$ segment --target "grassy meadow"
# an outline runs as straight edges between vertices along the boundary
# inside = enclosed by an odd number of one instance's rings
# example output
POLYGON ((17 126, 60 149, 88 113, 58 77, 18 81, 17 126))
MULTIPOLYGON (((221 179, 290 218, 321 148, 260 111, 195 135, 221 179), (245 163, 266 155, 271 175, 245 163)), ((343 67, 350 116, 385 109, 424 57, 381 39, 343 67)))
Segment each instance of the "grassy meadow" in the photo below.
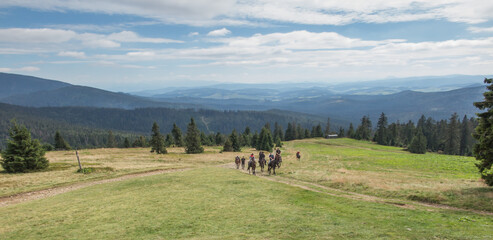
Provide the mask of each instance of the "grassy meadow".
POLYGON ((0 173, 1 194, 6 195, 80 182, 113 177, 131 173, 162 169, 188 168, 187 171, 168 173, 91 186, 51 197, 0 207, 0 239, 490 239, 493 234, 493 216, 462 210, 453 210, 419 205, 412 202, 438 203, 462 208, 493 212, 493 188, 488 188, 479 179, 474 158, 433 154, 417 155, 406 152, 401 149, 348 139, 309 139, 287 142, 282 150, 283 164, 277 176, 267 176, 264 172, 254 176, 233 168, 234 155, 248 155, 253 149, 246 149, 241 153, 219 153, 221 148, 206 148, 205 154, 185 155, 183 148, 170 148, 170 154, 162 155, 151 154, 148 149, 106 149, 84 150, 79 151, 83 165, 101 170, 88 174, 75 173, 78 168, 74 152, 51 152, 46 155, 51 163, 50 169, 40 173, 12 174, 0 173), (386 202, 374 202, 339 196, 336 191, 364 194, 390 200, 386 202), (296 150, 301 152, 303 158, 298 162, 295 157, 296 150), (397 200, 407 204, 393 204, 397 200), (290 185, 279 181, 297 183, 290 185))

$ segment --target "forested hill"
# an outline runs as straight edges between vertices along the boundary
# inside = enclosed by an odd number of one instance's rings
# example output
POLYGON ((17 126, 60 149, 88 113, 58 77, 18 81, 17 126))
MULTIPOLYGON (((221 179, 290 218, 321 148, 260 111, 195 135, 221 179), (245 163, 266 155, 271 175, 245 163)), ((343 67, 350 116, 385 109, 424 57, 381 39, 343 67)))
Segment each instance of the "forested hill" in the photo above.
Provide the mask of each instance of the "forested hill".
MULTIPOLYGON (((195 119, 199 129, 207 133, 220 132, 228 135, 234 128, 241 133, 248 125, 254 131, 259 131, 268 121, 272 127, 277 121, 285 130, 289 122, 295 122, 306 128, 310 129, 314 126, 320 124, 324 127, 327 119, 312 115, 277 110, 261 111, 225 111, 182 109, 156 108, 145 108, 130 110, 106 108, 74 107, 48 107, 40 108, 24 107, 0 103, 0 140, 3 145, 7 135, 7 131, 10 120, 14 118, 19 122, 25 124, 31 131, 34 136, 46 142, 52 142, 54 134, 58 129, 71 145, 83 147, 93 144, 90 140, 91 134, 111 130, 122 134, 149 135, 151 127, 154 121, 158 123, 163 133, 170 132, 174 122, 185 132, 191 117, 195 119)), ((332 119, 332 129, 336 130, 341 126, 347 126, 349 123, 332 119)))
POLYGON ((15 95, 22 94, 26 94, 39 91, 43 91, 52 90, 68 86, 70 86, 70 84, 58 81, 50 80, 29 76, 14 74, 0 73, 0 98, 3 98, 15 95))

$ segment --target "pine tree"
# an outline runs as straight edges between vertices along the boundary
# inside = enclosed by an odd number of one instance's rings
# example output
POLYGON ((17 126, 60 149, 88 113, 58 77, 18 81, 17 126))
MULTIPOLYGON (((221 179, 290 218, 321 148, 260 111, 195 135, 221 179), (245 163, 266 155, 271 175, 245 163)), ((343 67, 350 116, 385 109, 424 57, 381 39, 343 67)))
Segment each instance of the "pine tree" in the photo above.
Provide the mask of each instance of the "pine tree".
POLYGON ((174 138, 174 142, 175 146, 180 147, 182 147, 184 145, 182 132, 180 128, 174 123, 173 125, 172 134, 174 138))
POLYGON ((353 125, 351 122, 347 133, 347 137, 351 138, 355 138, 355 134, 353 125))
POLYGON ((284 139, 282 126, 280 125, 276 122, 275 123, 273 137, 275 139, 277 139, 278 137, 282 140, 281 141, 284 139))
POLYGON ((427 147, 426 139, 421 130, 422 129, 418 129, 417 133, 413 138, 408 148, 408 149, 411 153, 415 153, 422 154, 426 153, 426 145, 427 147))
POLYGON ((359 126, 358 127, 355 133, 355 138, 359 140, 365 140, 369 141, 371 138, 371 121, 369 117, 370 116, 363 116, 363 118, 361 120, 361 125, 359 126))
POLYGON ((235 129, 234 128, 230 136, 229 135, 229 139, 231 142, 232 147, 234 152, 241 152, 241 147, 239 141, 239 137, 235 129))
POLYGON ((191 122, 189 124, 187 128, 187 132, 185 138, 185 149, 187 154, 191 154, 200 153, 204 152, 204 148, 201 145, 201 141, 200 132, 197 127, 193 118, 191 118, 191 122))
POLYGON ((493 186, 493 167, 492 169, 493 161, 493 91, 493 79, 485 79, 484 83, 488 84, 487 87, 488 91, 483 93, 484 99, 482 102, 475 102, 474 106, 481 110, 485 110, 485 112, 479 113, 476 115, 479 117, 478 121, 479 123, 475 130, 474 136, 478 141, 478 143, 474 145, 474 155, 481 163, 476 164, 482 177, 489 186, 493 186))
POLYGON ((281 139, 278 135, 275 139, 275 144, 276 148, 279 148, 283 146, 281 139))
POLYGON ((381 145, 388 145, 388 135, 387 122, 387 118, 383 112, 382 112, 377 124, 377 129, 374 137, 374 141, 381 145))
POLYGON ((217 132, 219 133, 216 133, 215 138, 215 144, 219 146, 224 144, 226 139, 224 137, 221 133, 217 132))
POLYGON ((170 147, 174 144, 174 140, 172 135, 173 134, 169 133, 166 135, 165 142, 165 147, 170 147))
POLYGON ((259 140, 259 135, 257 131, 255 131, 254 135, 252 137, 252 143, 251 147, 255 147, 255 149, 257 145, 259 140))
POLYGON ((264 127, 265 128, 262 128, 257 145, 256 149, 259 150, 271 151, 274 146, 274 141, 273 141, 271 132, 268 128, 264 127))
POLYGON ((288 124, 285 135, 285 139, 286 141, 290 141, 296 139, 296 135, 295 131, 297 131, 293 128, 295 128, 292 123, 288 123, 288 124))
POLYGON ((115 148, 117 144, 116 145, 116 141, 114 136, 111 130, 109 131, 108 132, 107 147, 110 148, 115 148))
POLYGON ((454 155, 458 155, 460 152, 460 139, 459 126, 458 117, 457 113, 454 113, 451 117, 448 126, 447 138, 445 147, 444 152, 446 154, 454 155))
POLYGON ((233 152, 234 150, 232 144, 232 143, 229 137, 227 138, 226 138, 223 148, 223 152, 233 152))
POLYGON ((130 146, 130 142, 128 138, 126 137, 125 136, 123 147, 126 148, 130 148, 131 144, 130 146))
POLYGON ((45 152, 40 143, 37 139, 32 139, 29 130, 25 126, 19 125, 15 122, 12 122, 12 126, 9 130, 9 135, 11 139, 7 140, 7 146, 5 150, 1 152, 2 159, 0 163, 5 170, 9 173, 25 172, 44 169, 49 166, 49 161, 44 156, 45 152))
POLYGON ((341 138, 345 137, 345 132, 344 128, 340 127, 339 130, 338 137, 342 137, 341 138))
POLYGON ((311 136, 310 133, 311 132, 307 129, 304 130, 303 138, 307 138, 311 136))
POLYGON ((328 134, 329 136, 331 132, 330 131, 330 118, 328 118, 327 121, 325 130, 324 135, 323 137, 327 138, 328 136, 328 134))
POLYGON ((154 122, 152 127, 151 142, 150 140, 151 149, 151 153, 154 152, 155 152, 158 154, 163 154, 167 153, 167 151, 165 147, 165 143, 164 138, 160 133, 158 124, 155 122, 154 122))
POLYGON ((464 115, 462 122, 461 128, 460 155, 467 156, 471 156, 472 154, 472 147, 473 143, 472 134, 472 127, 471 123, 467 117, 467 115, 464 115))
POLYGON ((54 146, 55 150, 71 150, 71 149, 70 145, 66 142, 58 131, 56 131, 54 139, 55 140, 55 144, 54 146))

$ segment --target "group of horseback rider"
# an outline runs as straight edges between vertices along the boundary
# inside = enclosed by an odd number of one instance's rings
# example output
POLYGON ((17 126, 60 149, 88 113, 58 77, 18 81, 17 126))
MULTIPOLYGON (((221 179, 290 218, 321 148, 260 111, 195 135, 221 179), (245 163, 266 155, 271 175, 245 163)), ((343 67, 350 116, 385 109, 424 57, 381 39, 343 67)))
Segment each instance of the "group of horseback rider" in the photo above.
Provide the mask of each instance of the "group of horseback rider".
MULTIPOLYGON (((275 171, 275 167, 280 168, 282 162, 281 151, 278 147, 275 152, 277 154, 270 153, 269 155, 268 170, 270 175, 271 171, 272 169, 275 176, 275 171)), ((248 166, 248 170, 250 174, 250 169, 252 170, 254 175, 255 175, 256 163, 254 154, 252 153, 249 158, 248 166)), ((260 153, 259 151, 259 164, 261 168, 262 173, 265 165, 266 165, 265 154, 262 150, 260 153)), ((242 169, 246 168, 245 167, 245 161, 246 161, 245 157, 240 158, 238 155, 235 159, 236 167, 238 170, 241 162, 241 164, 242 169)), ((297 152, 296 155, 297 159, 300 160, 300 152, 297 152)))

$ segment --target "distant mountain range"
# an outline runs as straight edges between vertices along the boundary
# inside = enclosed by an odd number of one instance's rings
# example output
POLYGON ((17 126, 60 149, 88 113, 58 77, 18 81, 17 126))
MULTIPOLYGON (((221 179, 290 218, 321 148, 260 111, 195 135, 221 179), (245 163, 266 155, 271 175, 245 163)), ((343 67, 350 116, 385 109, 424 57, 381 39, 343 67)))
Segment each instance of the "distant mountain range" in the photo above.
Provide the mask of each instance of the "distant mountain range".
POLYGON ((369 115, 374 122, 383 111, 388 116, 390 122, 398 120, 405 121, 418 119, 422 114, 437 119, 448 119, 455 111, 460 115, 473 116, 478 110, 473 106, 473 102, 481 100, 485 87, 481 84, 485 76, 465 76, 459 75, 440 77, 426 77, 332 84, 320 83, 241 84, 216 84, 208 87, 159 89, 130 94, 113 92, 89 87, 72 85, 67 83, 20 75, 0 73, 0 102, 16 105, 35 107, 65 107, 70 106, 125 109, 148 108, 210 109, 215 110, 248 110, 263 111, 275 109, 304 113, 313 116, 330 117, 340 122, 352 122, 357 124, 363 115, 369 115))

